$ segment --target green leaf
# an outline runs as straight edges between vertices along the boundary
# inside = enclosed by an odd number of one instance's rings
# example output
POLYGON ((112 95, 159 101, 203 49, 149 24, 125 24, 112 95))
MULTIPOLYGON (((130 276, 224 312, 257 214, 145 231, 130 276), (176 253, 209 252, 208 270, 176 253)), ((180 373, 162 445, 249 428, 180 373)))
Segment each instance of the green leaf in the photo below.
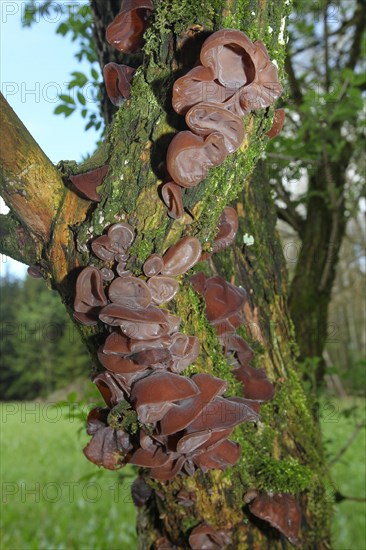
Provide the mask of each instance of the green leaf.
POLYGON ((75 82, 77 86, 82 87, 88 82, 88 80, 87 76, 83 73, 76 71, 75 71, 71 73, 73 77, 74 77, 73 82, 75 82))
POLYGON ((75 110, 75 108, 69 107, 66 105, 62 104, 62 105, 57 106, 54 111, 54 114, 58 115, 59 114, 64 114, 66 118, 67 117, 70 116, 75 110))
POLYGON ((60 96, 59 94, 59 99, 66 103, 74 105, 75 103, 74 99, 70 96, 65 94, 61 94, 60 96))
POLYGON ((69 30, 69 29, 68 25, 64 22, 62 22, 58 27, 56 31, 57 34, 62 34, 60 35, 65 36, 69 30))
POLYGON ((99 79, 99 74, 97 70, 93 68, 91 70, 91 74, 94 80, 98 81, 99 79))
POLYGON ((82 105, 86 105, 86 100, 83 94, 79 91, 78 90, 77 95, 79 101, 82 105))

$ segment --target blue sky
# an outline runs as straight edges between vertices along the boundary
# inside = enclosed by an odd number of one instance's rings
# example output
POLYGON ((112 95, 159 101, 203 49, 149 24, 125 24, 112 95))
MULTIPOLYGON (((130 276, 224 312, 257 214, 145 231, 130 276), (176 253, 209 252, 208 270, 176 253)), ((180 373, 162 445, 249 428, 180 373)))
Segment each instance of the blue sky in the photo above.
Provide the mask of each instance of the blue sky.
MULTIPOLYGON (((65 119, 63 115, 52 114, 57 103, 57 93, 66 93, 71 71, 79 70, 90 75, 90 66, 87 62, 79 63, 74 56, 79 46, 68 37, 56 35, 56 29, 60 23, 60 15, 58 11, 51 16, 43 18, 29 29, 22 28, 21 21, 26 1, 0 0, 1 17, 0 68, 1 91, 14 110, 52 162, 56 163, 60 160, 73 160, 80 161, 85 154, 93 151, 98 135, 94 130, 84 131, 85 122, 78 112, 65 119)), ((2 275, 7 270, 18 276, 25 276, 26 266, 2 256, 0 267, 2 275)), ((1 212, 6 212, 2 203, 1 212)), ((73 2, 62 2, 69 5, 73 2)))

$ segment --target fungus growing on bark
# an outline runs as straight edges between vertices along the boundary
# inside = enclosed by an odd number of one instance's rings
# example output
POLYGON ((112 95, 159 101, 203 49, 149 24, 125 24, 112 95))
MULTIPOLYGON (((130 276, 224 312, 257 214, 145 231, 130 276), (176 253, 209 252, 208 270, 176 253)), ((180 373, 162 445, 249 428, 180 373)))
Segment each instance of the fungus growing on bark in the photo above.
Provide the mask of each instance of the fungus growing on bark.
POLYGON ((87 267, 79 274, 76 285, 76 293, 74 303, 74 317, 80 322, 85 325, 96 325, 98 320, 98 315, 102 307, 107 305, 107 299, 104 292, 102 274, 96 267, 87 267))
POLYGON ((239 226, 238 217, 236 211, 233 207, 226 206, 223 211, 220 217, 219 222, 219 230, 215 238, 213 246, 213 252, 217 252, 231 245, 234 241, 239 226))
POLYGON ((285 493, 280 494, 259 494, 249 505, 250 512, 257 517, 265 521, 278 530, 289 539, 292 544, 297 544, 300 530, 301 520, 301 512, 299 504, 293 495, 285 493))
POLYGON ((134 309, 146 308, 151 304, 152 296, 149 286, 140 278, 129 276, 121 277, 114 280, 109 286, 108 295, 111 302, 134 309))
POLYGON ((148 19, 154 9, 153 4, 151 0, 123 0, 119 14, 107 28, 106 32, 106 36, 108 43, 120 51, 126 53, 134 53, 142 46, 143 40, 143 34, 148 25, 148 19))
POLYGON ((131 401, 138 415, 139 420, 143 423, 152 423, 161 420, 172 406, 174 402, 191 397, 199 392, 198 388, 191 379, 171 373, 165 372, 159 372, 135 383, 131 392, 131 401))
POLYGON ((197 238, 188 236, 182 238, 174 245, 169 248, 165 253, 163 257, 164 265, 162 272, 163 275, 172 276, 176 276, 184 274, 186 272, 198 262, 202 253, 202 248, 200 243, 197 238))
POLYGON ((118 107, 122 105, 125 100, 130 98, 131 81, 135 72, 135 69, 126 65, 122 65, 111 62, 104 66, 103 71, 104 79, 108 96, 111 102, 118 107))
POLYGON ((92 241, 91 246, 93 252, 95 256, 102 260, 106 261, 110 261, 114 259, 115 254, 111 247, 111 243, 110 238, 106 235, 102 235, 92 241))
POLYGON ((148 277, 152 277, 159 274, 162 270, 164 267, 164 262, 161 256, 157 254, 152 254, 145 262, 143 267, 143 271, 146 276, 148 277))
POLYGON ((127 259, 125 255, 127 251, 133 243, 135 238, 135 233, 133 228, 129 224, 120 222, 122 223, 113 224, 108 231, 108 236, 110 240, 111 244, 111 248, 119 257, 116 259, 119 261, 123 261, 123 259, 127 259))
POLYGON ((222 530, 218 531, 204 522, 193 529, 189 537, 189 545, 192 550, 221 550, 223 547, 231 542, 230 536, 222 530))
POLYGON ((206 406, 212 402, 217 396, 223 394, 227 387, 227 382, 211 375, 202 373, 194 375, 191 379, 195 384, 197 388, 195 394, 174 404, 160 422, 160 431, 161 435, 169 435, 177 433, 189 426, 198 416, 202 414, 206 406))
POLYGON ((173 299, 177 292, 179 286, 177 281, 173 278, 161 275, 151 277, 147 284, 147 285, 150 290, 153 301, 157 304, 161 304, 166 303, 173 299))
POLYGON ((27 272, 30 277, 35 279, 39 279, 43 278, 43 276, 40 267, 35 265, 33 265, 28 267, 27 272))
POLYGON ((227 154, 235 152, 240 146, 244 139, 244 127, 242 119, 237 115, 215 103, 199 103, 191 108, 186 115, 186 122, 189 127, 196 135, 203 136, 208 136, 214 132, 220 132, 224 138, 224 142, 227 154))
POLYGON ((175 135, 168 148, 167 155, 167 168, 170 175, 175 182, 183 187, 193 187, 206 178, 209 169, 220 165, 225 160, 227 153, 224 137, 219 131, 213 132, 205 138, 197 135, 189 131, 182 131, 175 135))
POLYGON ((130 338, 141 340, 146 340, 158 338, 169 333, 170 329, 168 317, 168 314, 163 310, 151 305, 146 308, 134 309, 121 305, 112 303, 105 306, 101 311, 99 315, 100 320, 106 324, 112 326, 119 326, 122 332, 130 338))
POLYGON ((84 454, 90 461, 99 466, 103 466, 104 468, 113 470, 122 466, 121 461, 122 456, 126 455, 133 449, 129 439, 129 435, 123 430, 117 430, 107 425, 107 418, 109 413, 109 409, 104 409, 96 408, 89 413, 87 421, 87 433, 93 436, 91 440, 83 450, 84 454))
POLYGON ((192 106, 202 102, 206 102, 223 103, 231 94, 221 85, 214 79, 212 70, 199 64, 192 69, 185 75, 174 82, 173 90, 172 105, 175 111, 179 114, 185 115, 192 106))
POLYGON ((108 164, 104 166, 85 173, 73 176, 70 176, 70 179, 77 190, 86 198, 90 200, 98 203, 101 199, 100 195, 96 192, 97 187, 101 185, 108 171, 109 167, 108 164))
POLYGON ((246 365, 234 370, 235 375, 244 385, 244 396, 248 399, 264 402, 271 400, 274 395, 274 386, 267 378, 264 369, 258 369, 246 365))
POLYGON ((239 89, 253 82, 255 75, 255 64, 253 60, 253 56, 255 52, 255 47, 249 38, 242 32, 238 30, 227 29, 223 29, 214 33, 206 39, 201 49, 200 58, 202 65, 210 68, 213 74, 213 80, 217 81, 222 85, 229 89, 234 93, 239 89))
POLYGON ((171 218, 176 219, 181 218, 184 212, 184 208, 182 198, 182 191, 181 187, 173 182, 169 182, 164 184, 162 188, 162 197, 164 202, 168 209, 168 214, 171 218))
POLYGON ((271 139, 272 139, 278 136, 282 130, 283 126, 284 126, 286 114, 284 109, 277 109, 275 112, 272 126, 271 129, 265 134, 271 139))

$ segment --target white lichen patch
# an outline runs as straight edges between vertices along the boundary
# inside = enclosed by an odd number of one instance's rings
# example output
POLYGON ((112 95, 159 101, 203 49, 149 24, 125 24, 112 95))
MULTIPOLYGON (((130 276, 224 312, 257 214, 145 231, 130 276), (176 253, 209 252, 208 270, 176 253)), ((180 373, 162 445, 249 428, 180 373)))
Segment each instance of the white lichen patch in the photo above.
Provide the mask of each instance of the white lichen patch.
POLYGON ((278 41, 280 45, 285 45, 286 41, 285 43, 284 35, 286 23, 286 16, 282 18, 281 23, 280 32, 278 36, 278 41))
POLYGON ((267 29, 269 34, 272 34, 273 32, 273 28, 270 26, 269 25, 267 29))
POLYGON ((245 233, 243 237, 243 241, 246 246, 252 246, 254 243, 254 238, 253 236, 248 234, 249 233, 245 233))
POLYGON ((272 60, 272 63, 276 66, 277 70, 279 68, 278 65, 277 61, 276 60, 272 60))
POLYGON ((124 165, 128 165, 129 161, 127 158, 124 162, 124 165))

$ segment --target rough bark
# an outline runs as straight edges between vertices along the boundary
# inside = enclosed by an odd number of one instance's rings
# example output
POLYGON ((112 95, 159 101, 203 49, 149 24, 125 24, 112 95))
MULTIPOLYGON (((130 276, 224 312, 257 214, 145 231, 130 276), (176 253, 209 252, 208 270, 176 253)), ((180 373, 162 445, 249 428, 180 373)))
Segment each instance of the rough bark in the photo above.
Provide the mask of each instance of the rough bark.
MULTIPOLYGON (((265 132, 271 124, 272 112, 260 112, 246 119, 246 138, 241 148, 197 187, 186 192, 184 200, 188 212, 181 220, 173 222, 167 216, 158 194, 167 145, 183 121, 170 108, 170 90, 175 77, 193 64, 198 48, 207 33, 224 26, 243 29, 252 39, 262 39, 282 70, 284 55, 283 47, 277 41, 282 19, 290 9, 286 1, 271 2, 250 0, 222 1, 156 1, 155 18, 146 35, 144 63, 134 77, 131 100, 119 109, 103 149, 89 163, 88 167, 99 166, 108 161, 111 169, 101 190, 102 201, 97 205, 84 201, 65 187, 60 193, 59 208, 53 214, 49 239, 34 251, 47 276, 69 307, 72 303, 77 267, 98 263, 90 254, 89 242, 117 220, 124 220, 136 227, 137 237, 131 251, 133 258, 128 266, 139 275, 143 263, 152 251, 161 253, 184 233, 198 237, 205 247, 212 240, 221 211, 244 188, 245 200, 236 206, 241 217, 242 232, 254 235, 254 248, 239 246, 226 254, 222 253, 211 267, 244 286, 251 297, 246 312, 247 324, 240 330, 256 350, 256 364, 265 368, 277 387, 275 399, 263 407, 260 425, 239 427, 234 437, 242 445, 242 458, 236 467, 226 472, 214 471, 205 475, 198 473, 192 477, 179 477, 172 482, 161 484, 149 481, 154 491, 149 503, 138 511, 139 548, 146 550, 153 547, 156 540, 165 535, 178 548, 187 548, 190 529, 203 520, 220 529, 231 529, 233 536, 231 548, 288 548, 291 544, 275 531, 251 516, 242 498, 250 488, 295 493, 301 501, 303 513, 301 548, 329 548, 329 505, 324 485, 327 476, 318 427, 313 423, 311 411, 296 372, 294 337, 286 306, 286 279, 280 246, 274 229, 275 214, 266 178, 252 182, 249 177, 265 146, 265 132), (174 496, 183 488, 195 492, 197 499, 192 508, 180 506, 174 496)), ((201 338, 202 354, 190 372, 209 372, 228 380, 230 391, 237 387, 214 333, 205 318, 203 304, 185 279, 180 286, 175 311, 182 317, 184 330, 201 338)), ((100 341, 99 329, 85 327, 82 332, 89 349, 95 353, 100 341)), ((18 209, 19 202, 13 200, 11 206, 17 219, 23 226, 23 212, 18 209)), ((75 167, 63 166, 64 182, 75 167)), ((22 180, 18 193, 27 187, 27 180, 22 180)))

